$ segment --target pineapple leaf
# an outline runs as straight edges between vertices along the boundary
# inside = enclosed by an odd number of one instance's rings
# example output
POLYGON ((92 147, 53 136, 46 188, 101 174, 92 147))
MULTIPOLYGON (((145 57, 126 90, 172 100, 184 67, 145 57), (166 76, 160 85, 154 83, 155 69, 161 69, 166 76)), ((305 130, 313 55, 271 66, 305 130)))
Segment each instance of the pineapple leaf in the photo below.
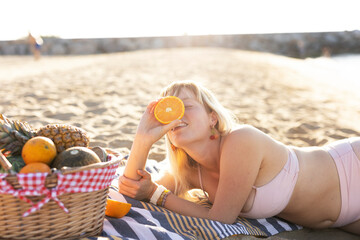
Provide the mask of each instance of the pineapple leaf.
POLYGON ((12 170, 13 170, 18 173, 21 169, 22 168, 25 166, 25 163, 22 157, 20 155, 18 156, 11 156, 7 157, 7 158, 12 165, 12 170))

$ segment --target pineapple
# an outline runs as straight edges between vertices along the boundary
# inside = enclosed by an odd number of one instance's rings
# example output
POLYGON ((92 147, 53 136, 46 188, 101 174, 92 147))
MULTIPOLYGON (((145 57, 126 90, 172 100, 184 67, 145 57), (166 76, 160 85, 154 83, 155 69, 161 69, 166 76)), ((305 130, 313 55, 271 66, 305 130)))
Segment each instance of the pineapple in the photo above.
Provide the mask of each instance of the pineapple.
POLYGON ((90 140, 86 132, 82 129, 74 126, 63 124, 50 124, 35 130, 26 122, 17 121, 13 121, 0 114, 0 150, 3 152, 10 151, 12 155, 17 155, 21 154, 22 148, 26 141, 36 136, 43 136, 52 139, 55 144, 57 148, 57 152, 61 152, 70 147, 77 146, 88 147, 90 140))

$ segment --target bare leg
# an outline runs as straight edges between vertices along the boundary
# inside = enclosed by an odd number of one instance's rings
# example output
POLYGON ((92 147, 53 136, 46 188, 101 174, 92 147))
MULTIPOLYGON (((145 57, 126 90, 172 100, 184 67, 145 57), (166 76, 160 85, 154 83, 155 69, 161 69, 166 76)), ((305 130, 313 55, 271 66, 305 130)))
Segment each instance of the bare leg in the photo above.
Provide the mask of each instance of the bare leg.
POLYGON ((40 51, 37 49, 35 49, 34 52, 34 56, 35 60, 39 60, 40 58, 40 51))

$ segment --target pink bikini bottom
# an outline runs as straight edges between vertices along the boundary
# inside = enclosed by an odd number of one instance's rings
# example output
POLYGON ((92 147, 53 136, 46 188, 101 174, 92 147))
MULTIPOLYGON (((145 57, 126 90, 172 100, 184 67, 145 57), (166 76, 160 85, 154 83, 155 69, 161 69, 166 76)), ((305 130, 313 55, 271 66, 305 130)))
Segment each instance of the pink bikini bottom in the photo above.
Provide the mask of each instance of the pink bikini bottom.
POLYGON ((333 158, 336 165, 339 177, 340 182, 341 200, 341 207, 340 214, 338 218, 332 227, 341 227, 347 225, 360 219, 360 161, 353 150, 348 138, 344 140, 340 140, 326 146, 325 148, 333 158))

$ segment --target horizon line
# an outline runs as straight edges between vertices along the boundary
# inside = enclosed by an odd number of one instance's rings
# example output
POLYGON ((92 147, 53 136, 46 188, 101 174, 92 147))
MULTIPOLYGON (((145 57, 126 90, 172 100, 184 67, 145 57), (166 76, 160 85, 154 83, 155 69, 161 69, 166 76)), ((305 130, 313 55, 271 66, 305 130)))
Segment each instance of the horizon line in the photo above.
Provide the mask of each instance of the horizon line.
MULTIPOLYGON (((343 30, 321 31, 282 31, 274 32, 257 32, 235 33, 220 33, 198 34, 191 34, 183 33, 185 34, 164 35, 160 34, 154 35, 134 35, 114 36, 82 37, 63 37, 55 35, 39 35, 43 38, 55 38, 67 40, 86 39, 109 39, 132 38, 152 38, 165 37, 163 38, 170 37, 185 37, 208 36, 220 36, 243 35, 262 35, 285 34, 295 34, 318 33, 336 33, 351 32, 355 32, 360 31, 360 29, 354 29, 350 30, 343 30)), ((27 35, 18 38, 14 38, 0 39, 0 41, 17 41, 27 39, 27 35)))

